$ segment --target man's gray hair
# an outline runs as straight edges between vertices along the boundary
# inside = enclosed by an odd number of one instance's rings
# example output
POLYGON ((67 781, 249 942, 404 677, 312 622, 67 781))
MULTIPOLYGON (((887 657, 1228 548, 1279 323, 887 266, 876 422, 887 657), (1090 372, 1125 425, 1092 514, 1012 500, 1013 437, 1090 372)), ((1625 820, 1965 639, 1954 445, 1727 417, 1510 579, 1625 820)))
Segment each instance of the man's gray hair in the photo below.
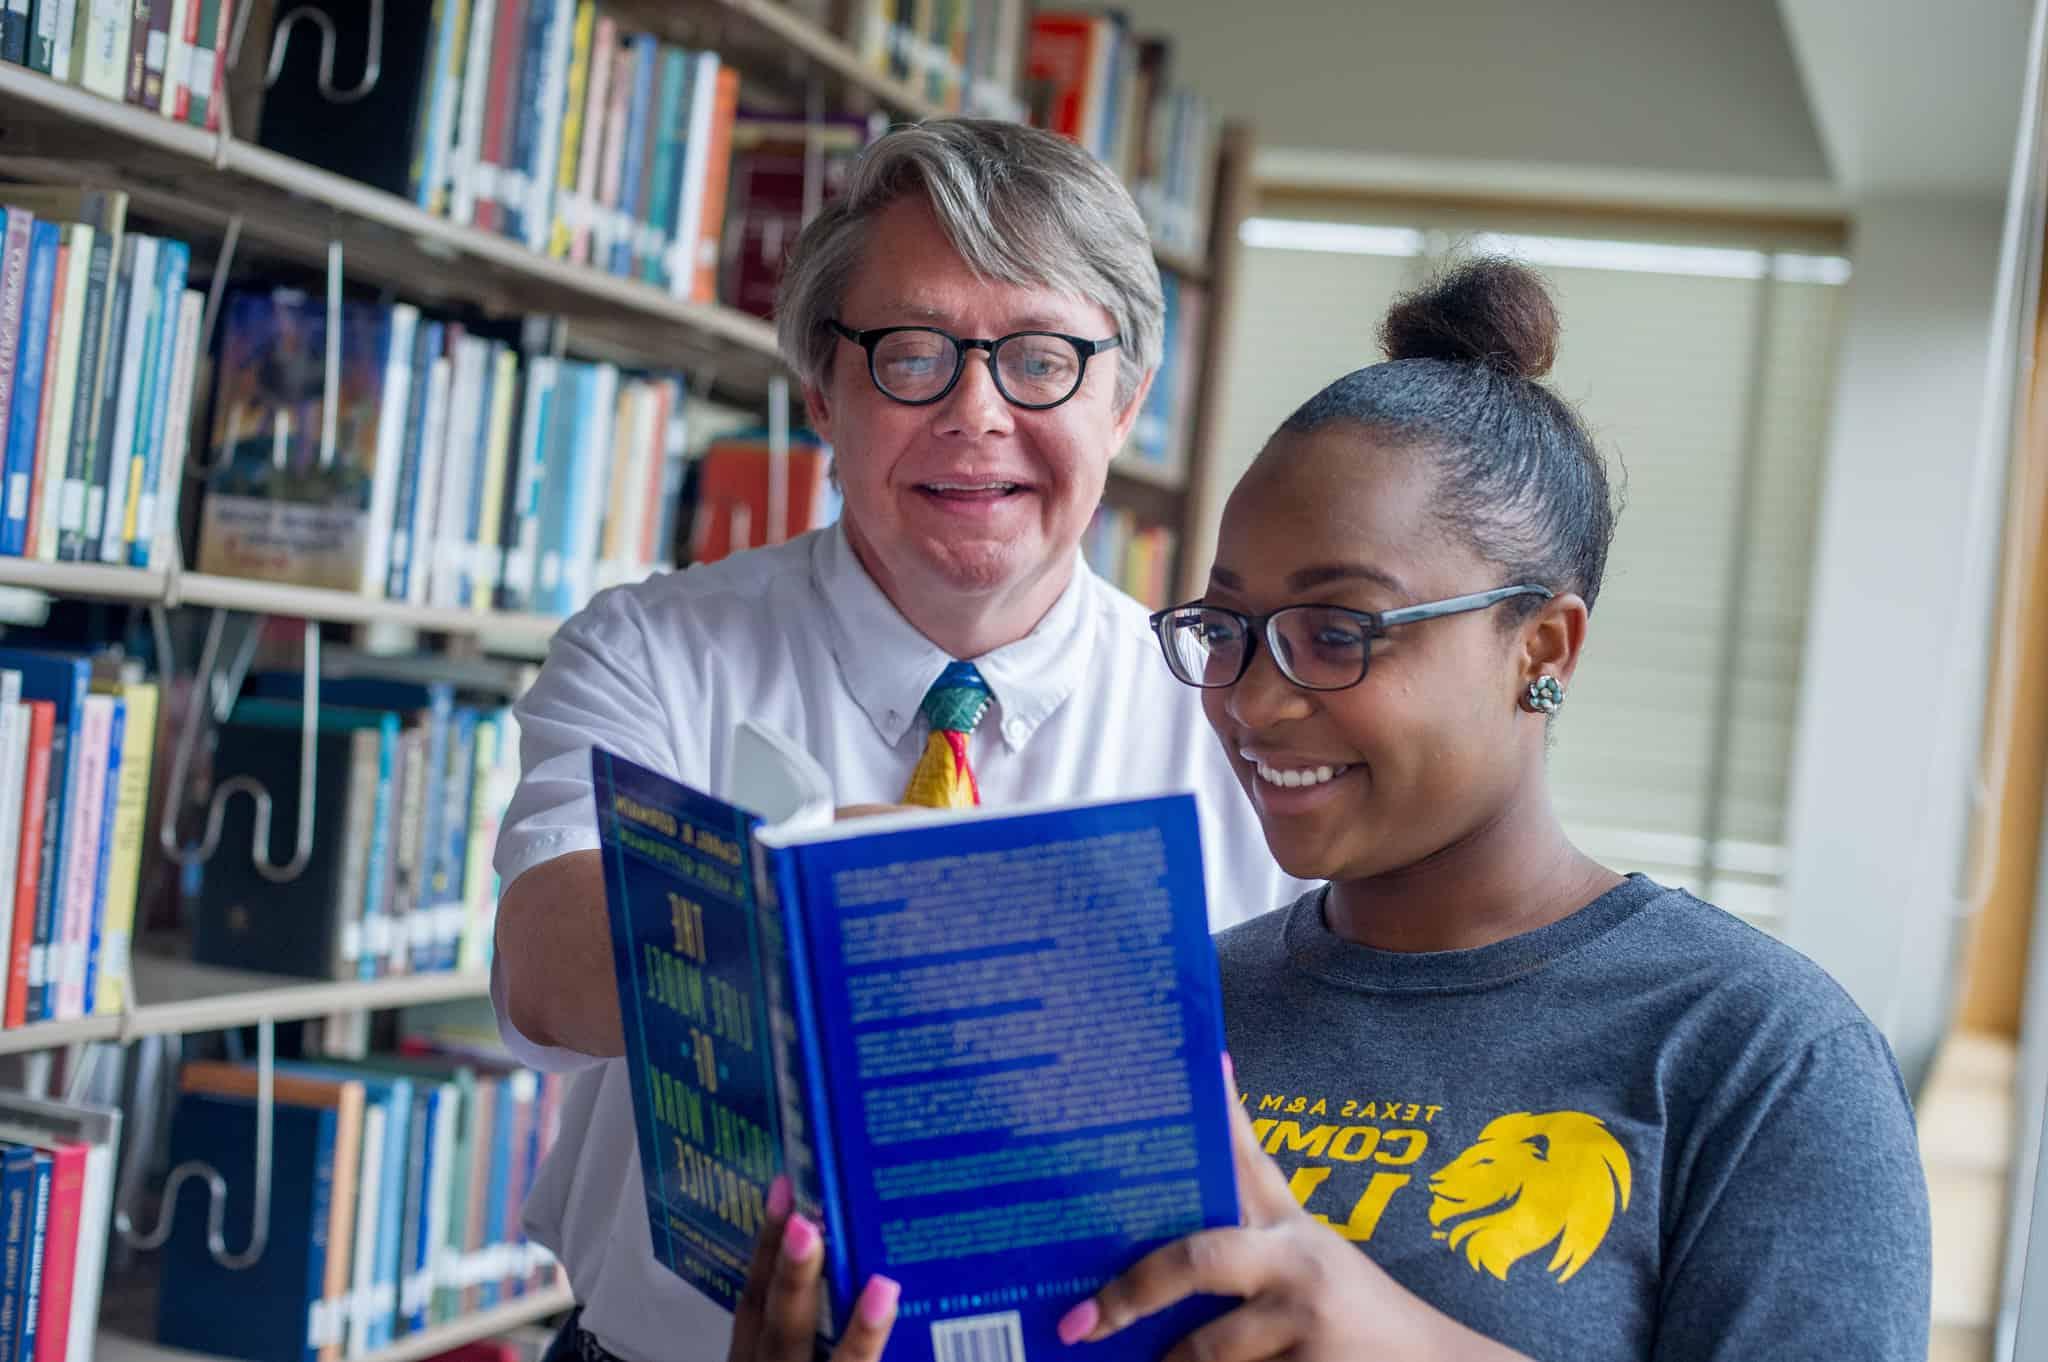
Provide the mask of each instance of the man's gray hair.
POLYGON ((1161 285, 1145 225, 1129 193, 1108 169, 1072 142, 1046 131, 998 120, 949 118, 894 129, 865 151, 852 171, 844 194, 821 211, 800 235, 788 259, 778 298, 777 329, 781 354, 806 384, 823 385, 840 341, 825 323, 835 317, 864 254, 870 227, 881 212, 906 194, 921 192, 954 249, 977 274, 1003 283, 1044 287, 1093 302, 1108 312, 1120 338, 1117 405, 1120 411, 1136 393, 1142 377, 1160 364, 1164 327, 1161 285))

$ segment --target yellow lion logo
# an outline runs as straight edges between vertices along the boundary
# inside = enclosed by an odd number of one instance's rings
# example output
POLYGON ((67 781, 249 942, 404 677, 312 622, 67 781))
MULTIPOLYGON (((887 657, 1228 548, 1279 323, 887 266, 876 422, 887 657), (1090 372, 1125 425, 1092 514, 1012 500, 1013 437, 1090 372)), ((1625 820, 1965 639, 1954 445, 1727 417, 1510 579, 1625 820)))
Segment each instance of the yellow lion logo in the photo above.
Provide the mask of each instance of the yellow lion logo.
POLYGON ((1540 1115, 1523 1112, 1502 1116, 1486 1126, 1477 1142, 1429 1180, 1434 1199, 1428 1216, 1435 1227, 1457 1222, 1432 1236, 1463 1252, 1472 1266, 1505 1281, 1509 1270, 1520 1260, 1555 1241, 1557 1247, 1547 1267, 1560 1283, 1570 1279, 1591 1257, 1603 1241, 1619 1205, 1628 1208, 1632 1174, 1625 1150, 1597 1117, 1564 1110, 1540 1115))

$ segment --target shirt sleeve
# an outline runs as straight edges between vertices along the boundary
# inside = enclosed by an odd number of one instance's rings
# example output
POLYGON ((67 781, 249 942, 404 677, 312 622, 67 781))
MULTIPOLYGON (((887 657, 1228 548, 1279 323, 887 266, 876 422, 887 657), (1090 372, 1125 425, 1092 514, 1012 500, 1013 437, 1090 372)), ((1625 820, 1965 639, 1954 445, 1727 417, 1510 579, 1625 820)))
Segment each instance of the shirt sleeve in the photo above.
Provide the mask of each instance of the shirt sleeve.
POLYGON ((1858 1021, 1823 1035, 1773 1075, 1711 1133, 1686 1181, 1689 1190, 1668 1253, 1654 1362, 1753 1362, 1824 1357, 1904 1362, 1925 1359, 1930 1322, 1931 1262, 1929 1210, 1910 1104, 1890 1049, 1872 1025, 1858 1021))
MULTIPOLYGON (((653 656, 643 614, 629 589, 605 592, 558 630, 537 680, 515 707, 521 750, 521 776, 502 822, 492 862, 503 886, 544 861, 599 846, 590 769, 590 751, 595 744, 657 772, 683 777, 680 746, 695 737, 674 732, 666 697, 654 685, 658 675, 665 686, 687 680, 653 656)), ((547 1071, 575 1069, 598 1061, 580 1052, 537 1045, 511 1025, 503 971, 493 961, 491 994, 501 1033, 510 1051, 525 1064, 547 1071)))

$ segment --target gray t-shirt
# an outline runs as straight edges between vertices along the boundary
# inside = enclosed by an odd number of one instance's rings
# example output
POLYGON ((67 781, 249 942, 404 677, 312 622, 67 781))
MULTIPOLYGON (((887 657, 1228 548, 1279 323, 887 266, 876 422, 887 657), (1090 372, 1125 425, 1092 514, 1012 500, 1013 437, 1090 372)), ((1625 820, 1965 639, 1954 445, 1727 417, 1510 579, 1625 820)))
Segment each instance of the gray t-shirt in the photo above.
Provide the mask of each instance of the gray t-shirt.
POLYGON ((1417 954, 1381 952, 1336 938, 1322 920, 1322 890, 1218 936, 1228 1041, 1243 1102, 1302 1205, 1355 1243, 1400 1283, 1461 1322, 1542 1362, 1924 1359, 1929 1338, 1930 1222, 1909 1100, 1883 1036, 1820 967, 1721 910, 1636 877, 1558 923, 1478 950, 1417 954))

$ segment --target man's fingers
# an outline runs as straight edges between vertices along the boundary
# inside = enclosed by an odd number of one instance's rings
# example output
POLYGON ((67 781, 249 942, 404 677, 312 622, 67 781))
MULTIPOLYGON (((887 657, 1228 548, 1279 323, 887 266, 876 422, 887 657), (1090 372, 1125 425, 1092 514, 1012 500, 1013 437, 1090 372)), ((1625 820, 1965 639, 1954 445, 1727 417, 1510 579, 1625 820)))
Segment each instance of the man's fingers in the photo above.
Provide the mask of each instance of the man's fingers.
POLYGON ((819 1317, 819 1294, 822 1290, 823 1242, 818 1228, 801 1215, 792 1215, 786 1224, 772 1272, 756 1350, 750 1359, 735 1353, 735 1362, 811 1362, 819 1317))
POLYGON ((757 1238, 742 1294, 735 1311, 732 1341, 729 1348, 729 1362, 745 1362, 752 1358, 758 1343, 769 1295, 769 1287, 793 1202, 791 1185, 787 1176, 779 1176, 771 1183, 766 1205, 766 1218, 757 1238))
POLYGON ((832 1362, 879 1362, 895 1319, 900 1293, 900 1285, 887 1277, 877 1276, 870 1279, 857 1299, 846 1329, 832 1355, 832 1362))
POLYGON ((1189 1296, 1207 1294, 1252 1298, 1268 1280, 1267 1236, 1257 1229, 1209 1229, 1173 1242, 1151 1253, 1089 1300, 1076 1307, 1059 1324, 1059 1335, 1066 1343, 1100 1340, 1189 1296))
POLYGON ((1298 1209, 1285 1177, 1277 1165, 1262 1149, 1247 1112, 1239 1100, 1232 1068, 1226 1055, 1224 1059, 1233 1157, 1242 1214, 1247 1225, 1258 1226, 1270 1224, 1298 1209))

